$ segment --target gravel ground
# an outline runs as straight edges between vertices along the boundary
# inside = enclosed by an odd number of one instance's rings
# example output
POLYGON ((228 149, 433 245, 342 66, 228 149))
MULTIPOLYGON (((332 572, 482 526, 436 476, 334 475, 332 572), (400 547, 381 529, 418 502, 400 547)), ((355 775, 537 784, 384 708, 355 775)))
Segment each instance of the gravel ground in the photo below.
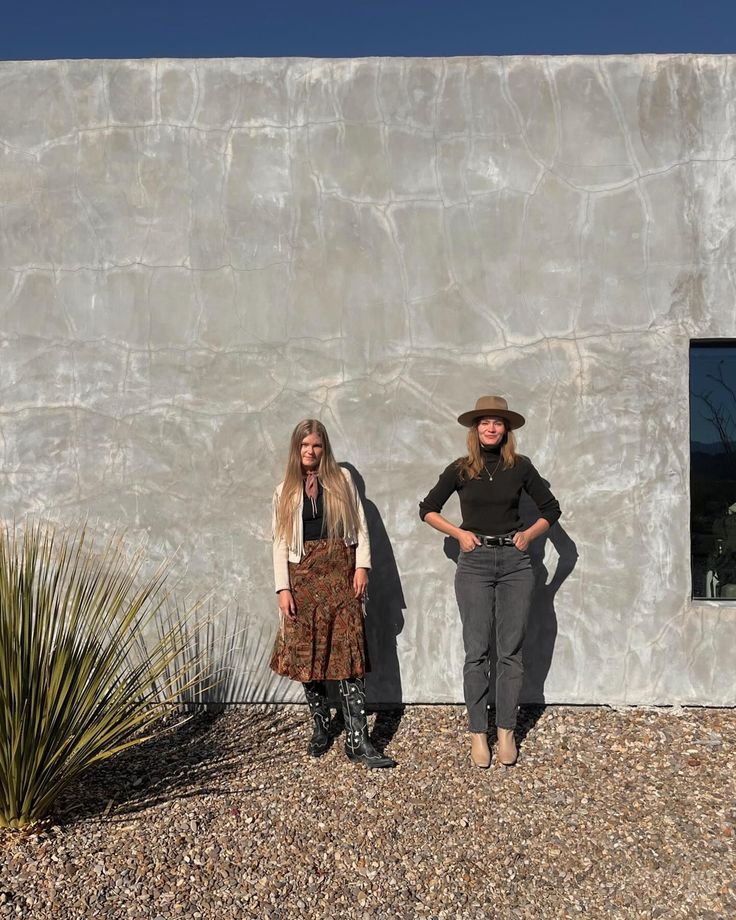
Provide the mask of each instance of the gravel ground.
POLYGON ((551 707, 522 713, 520 760, 516 768, 481 771, 470 766, 463 713, 459 707, 439 706, 376 714, 375 737, 400 763, 393 771, 368 771, 345 760, 339 736, 325 757, 312 762, 303 753, 307 729, 304 707, 242 708, 216 717, 201 715, 175 727, 163 737, 100 767, 60 802, 54 824, 37 833, 0 835, 0 917, 47 918, 275 918, 595 918, 736 918, 736 795, 736 710, 666 710, 551 707))

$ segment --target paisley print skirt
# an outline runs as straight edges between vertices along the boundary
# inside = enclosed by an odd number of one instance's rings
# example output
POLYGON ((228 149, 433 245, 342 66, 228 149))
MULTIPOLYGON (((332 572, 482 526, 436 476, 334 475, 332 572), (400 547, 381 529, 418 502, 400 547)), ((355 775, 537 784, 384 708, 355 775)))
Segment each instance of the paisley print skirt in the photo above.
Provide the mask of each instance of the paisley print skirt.
POLYGON ((366 653, 362 603, 353 596, 353 576, 355 569, 355 548, 345 546, 344 542, 324 539, 304 543, 304 556, 300 563, 289 563, 290 584, 296 607, 296 621, 282 616, 270 663, 270 668, 279 674, 301 682, 329 679, 337 680, 363 676, 368 669, 366 653))

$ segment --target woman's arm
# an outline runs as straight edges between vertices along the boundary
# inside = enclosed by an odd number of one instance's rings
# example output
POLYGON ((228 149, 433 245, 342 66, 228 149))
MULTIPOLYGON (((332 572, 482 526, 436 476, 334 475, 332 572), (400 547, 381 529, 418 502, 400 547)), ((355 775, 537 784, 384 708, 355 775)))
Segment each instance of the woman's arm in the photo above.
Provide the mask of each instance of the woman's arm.
POLYGON ((275 580, 279 609, 283 614, 291 619, 295 619, 296 609, 295 602, 290 587, 288 568, 288 548, 284 540, 274 540, 273 547, 274 570, 275 580))
POLYGON ((470 531, 464 530, 454 525, 445 518, 438 512, 427 512, 424 516, 423 520, 433 528, 456 539, 460 545, 462 552, 469 552, 480 543, 476 535, 470 531))
POLYGON ((559 519, 561 513, 559 503, 532 463, 526 457, 524 462, 528 464, 523 481, 524 488, 537 506, 541 515, 534 524, 525 530, 517 533, 514 537, 514 543, 521 551, 526 551, 530 542, 548 531, 552 525, 559 519))
MULTIPOLYGON (((547 483, 541 476, 532 463, 526 457, 525 461, 528 465, 523 480, 523 486, 525 490, 535 503, 540 513, 540 517, 546 521, 548 526, 552 526, 559 518, 561 513, 559 503, 551 491, 547 483)), ((542 534, 546 529, 536 532, 536 537, 542 534)), ((532 526, 536 527, 539 521, 532 526)))
POLYGON ((544 518, 540 517, 536 522, 524 531, 518 531, 513 538, 514 545, 520 550, 525 552, 528 548, 530 542, 543 534, 549 530, 550 526, 549 522, 544 518))
POLYGON ((419 511, 421 519, 437 530, 457 539, 463 552, 469 552, 480 542, 473 532, 464 530, 454 525, 439 513, 450 496, 457 488, 457 461, 451 464, 441 473, 437 483, 424 499, 420 502, 419 511))
POLYGON ((353 586, 355 598, 361 599, 365 596, 367 588, 371 561, 370 542, 365 514, 356 485, 349 471, 343 467, 342 471, 348 481, 349 491, 353 498, 358 515, 359 525, 356 548, 356 567, 353 578, 353 586))
POLYGON ((351 483, 359 520, 359 528, 357 537, 356 554, 356 567, 361 568, 367 571, 371 569, 371 550, 366 518, 359 494, 351 478, 351 483))
POLYGON ((278 594, 278 603, 280 612, 289 619, 294 620, 296 619, 296 605, 292 593, 290 589, 282 589, 278 594))
POLYGON ((277 513, 280 494, 279 488, 274 493, 272 507, 272 526, 273 540, 272 549, 275 589, 277 593, 279 608, 282 614, 291 619, 295 618, 296 608, 292 593, 290 589, 290 582, 288 568, 288 547, 286 541, 276 536, 277 530, 277 513))

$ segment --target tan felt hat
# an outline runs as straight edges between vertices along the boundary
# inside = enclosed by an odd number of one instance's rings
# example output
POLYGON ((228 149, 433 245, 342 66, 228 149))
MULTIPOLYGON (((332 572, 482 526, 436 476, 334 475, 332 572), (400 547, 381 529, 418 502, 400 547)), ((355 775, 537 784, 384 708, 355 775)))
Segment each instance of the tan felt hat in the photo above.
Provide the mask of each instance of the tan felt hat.
POLYGON ((474 409, 463 413, 458 418, 458 422, 465 427, 471 427, 476 420, 488 416, 497 416, 506 420, 510 429, 516 429, 522 427, 525 423, 525 418, 521 415, 508 409, 507 401, 501 396, 482 396, 477 401, 474 409))

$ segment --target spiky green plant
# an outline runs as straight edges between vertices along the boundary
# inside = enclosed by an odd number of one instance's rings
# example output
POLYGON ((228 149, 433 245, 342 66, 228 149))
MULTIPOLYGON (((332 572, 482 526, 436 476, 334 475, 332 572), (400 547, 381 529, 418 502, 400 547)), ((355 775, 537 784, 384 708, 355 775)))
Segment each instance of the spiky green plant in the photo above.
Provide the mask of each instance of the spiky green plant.
POLYGON ((0 527, 0 827, 23 827, 47 815, 59 793, 91 766, 161 730, 160 716, 165 706, 181 692, 180 675, 172 666, 181 656, 189 637, 180 617, 152 640, 141 642, 162 605, 169 566, 165 562, 151 575, 142 578, 144 554, 141 548, 132 556, 125 552, 121 538, 113 538, 97 553, 84 528, 72 532, 33 522, 24 528, 0 527))

